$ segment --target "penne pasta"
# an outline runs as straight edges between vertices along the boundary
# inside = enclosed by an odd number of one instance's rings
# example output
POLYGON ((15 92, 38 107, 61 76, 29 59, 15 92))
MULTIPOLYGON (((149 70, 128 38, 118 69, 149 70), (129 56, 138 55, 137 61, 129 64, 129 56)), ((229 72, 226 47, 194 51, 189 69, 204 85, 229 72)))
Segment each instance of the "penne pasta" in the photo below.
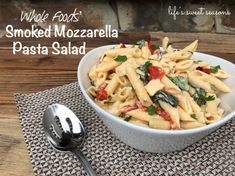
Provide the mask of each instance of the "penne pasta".
POLYGON ((95 97, 96 95, 97 88, 94 86, 92 86, 88 88, 88 92, 93 96, 95 97))
POLYGON ((159 55, 157 54, 152 54, 154 55, 150 55, 148 58, 148 59, 157 60, 159 59, 159 55))
POLYGON ((144 110, 139 109, 135 109, 135 110, 130 111, 125 114, 128 116, 130 116, 136 119, 148 122, 153 118, 160 120, 163 120, 160 116, 156 115, 150 115, 146 112, 142 111, 144 110))
POLYGON ((124 87, 120 88, 117 92, 116 97, 117 100, 121 100, 122 101, 126 99, 128 98, 126 97, 129 97, 131 95, 132 91, 132 87, 124 87))
POLYGON ((174 123, 176 126, 180 128, 180 118, 179 114, 178 109, 173 107, 167 103, 162 101, 159 102, 161 107, 167 112, 170 114, 171 119, 174 123))
POLYGON ((230 78, 230 74, 221 69, 219 65, 214 66, 205 61, 197 60, 192 56, 198 46, 198 39, 182 49, 174 49, 170 43, 168 37, 164 37, 162 41, 162 47, 156 45, 151 41, 149 42, 142 40, 133 45, 119 44, 112 48, 105 51, 102 54, 97 65, 92 66, 88 74, 91 85, 87 90, 89 94, 93 97, 95 102, 102 108, 126 121, 139 126, 156 129, 165 130, 177 130, 197 128, 217 121, 221 119, 225 110, 220 104, 221 100, 218 96, 220 92, 230 92, 231 88, 226 85, 221 79, 230 78))
POLYGON ((130 123, 140 126, 145 127, 150 127, 147 125, 149 124, 144 121, 136 119, 132 119, 131 118, 130 123))
POLYGON ((184 91, 182 92, 185 97, 190 104, 190 105, 192 108, 193 112, 197 113, 201 112, 201 108, 199 106, 193 99, 188 92, 184 91))
POLYGON ((107 111, 113 114, 114 115, 119 116, 121 113, 120 104, 121 106, 121 101, 115 101, 114 103, 107 108, 107 111))
POLYGON ((193 63, 193 60, 185 60, 181 61, 177 63, 176 62, 175 69, 177 71, 185 71, 190 68, 193 63))
POLYGON ((107 72, 99 72, 97 76, 96 83, 98 86, 102 84, 106 81, 107 76, 107 72))
POLYGON ((164 84, 161 83, 159 79, 154 80, 149 81, 149 82, 146 86, 145 84, 145 88, 149 95, 152 96, 158 91, 164 88, 164 84))
POLYGON ((195 52, 198 46, 198 40, 196 40, 190 44, 183 49, 183 51, 191 52, 195 52))
POLYGON ((118 81, 120 85, 124 86, 128 86, 129 84, 129 80, 124 76, 118 76, 118 81))
POLYGON ((109 62, 104 62, 98 65, 96 69, 97 72, 107 72, 114 69, 115 68, 120 65, 121 65, 121 62, 117 62, 113 60, 109 62))
POLYGON ((191 122, 196 121, 196 120, 189 115, 192 115, 188 113, 180 107, 178 107, 178 110, 181 122, 182 121, 190 121, 188 122, 193 121, 191 122))
POLYGON ((166 50, 168 47, 169 42, 169 38, 168 37, 164 37, 162 41, 162 44, 163 50, 166 50))
POLYGON ((196 116, 197 121, 200 123, 205 124, 206 122, 206 120, 203 112, 199 112, 195 114, 196 116))
POLYGON ((151 55, 151 53, 148 47, 149 46, 145 46, 141 48, 142 53, 142 57, 146 59, 148 59, 151 55))
POLYGON ((217 73, 211 73, 212 76, 222 79, 225 79, 231 76, 230 74, 221 69, 219 69, 217 73))
POLYGON ((152 104, 152 100, 150 98, 146 90, 145 89, 143 84, 138 77, 137 73, 135 71, 132 67, 126 67, 126 70, 127 76, 136 93, 136 94, 140 101, 144 106, 150 106, 152 104))
POLYGON ((192 114, 193 110, 192 112, 192 108, 189 101, 184 95, 185 94, 180 95, 182 94, 176 94, 178 95, 174 95, 178 98, 179 102, 179 105, 182 109, 183 110, 187 113, 190 114, 192 114))
POLYGON ((192 53, 184 51, 173 51, 175 52, 171 52, 164 55, 162 57, 163 60, 167 60, 176 61, 188 59, 192 56, 192 53))
POLYGON ((212 101, 207 101, 206 104, 206 112, 210 113, 211 114, 217 114, 218 112, 218 105, 220 104, 221 100, 218 98, 216 98, 212 101))
POLYGON ((217 114, 214 114, 206 113, 206 119, 205 120, 207 124, 210 124, 215 122, 219 120, 220 118, 221 120, 221 116, 217 114))
POLYGON ((132 67, 136 69, 139 65, 137 63, 136 59, 132 58, 128 58, 128 60, 115 68, 115 72, 120 76, 125 76, 126 74, 126 67, 132 67))
POLYGON ((189 129, 201 127, 206 125, 205 124, 195 121, 193 122, 181 122, 181 128, 184 129, 189 129))
POLYGON ((110 95, 115 91, 119 84, 118 77, 118 76, 116 73, 112 78, 110 82, 108 84, 105 89, 107 91, 108 95, 110 95))
POLYGON ((98 72, 96 70, 96 65, 94 65, 90 70, 88 75, 91 80, 93 81, 97 79, 97 76, 98 72))
POLYGON ((190 83, 191 83, 206 90, 207 92, 211 93, 215 92, 214 91, 211 86, 209 82, 204 81, 204 79, 202 75, 196 74, 199 72, 195 70, 196 71, 191 72, 187 71, 188 78, 190 83))
POLYGON ((155 118, 151 118, 149 122, 149 127, 152 128, 160 129, 165 130, 169 130, 171 127, 171 123, 168 121, 162 120, 155 118))
POLYGON ((134 105, 136 101, 136 99, 134 98, 127 100, 120 105, 120 108, 129 107, 127 106, 131 107, 129 106, 134 106, 134 105))
POLYGON ((173 52, 174 52, 174 50, 171 45, 169 45, 166 50, 168 53, 173 52))
POLYGON ((112 49, 105 51, 105 54, 110 57, 114 57, 113 58, 118 56, 119 55, 124 55, 128 54, 134 57, 141 57, 142 53, 142 51, 138 48, 114 48, 116 49, 112 49))
POLYGON ((201 71, 197 70, 196 69, 193 73, 193 75, 199 77, 203 80, 211 84, 215 85, 215 87, 221 91, 225 92, 229 92, 232 90, 229 87, 220 80, 215 77, 212 76, 201 71))
POLYGON ((175 85, 170 79, 165 76, 163 76, 162 80, 161 78, 161 83, 163 83, 166 90, 167 89, 171 89, 175 90, 176 93, 180 93, 181 92, 180 88, 175 85))

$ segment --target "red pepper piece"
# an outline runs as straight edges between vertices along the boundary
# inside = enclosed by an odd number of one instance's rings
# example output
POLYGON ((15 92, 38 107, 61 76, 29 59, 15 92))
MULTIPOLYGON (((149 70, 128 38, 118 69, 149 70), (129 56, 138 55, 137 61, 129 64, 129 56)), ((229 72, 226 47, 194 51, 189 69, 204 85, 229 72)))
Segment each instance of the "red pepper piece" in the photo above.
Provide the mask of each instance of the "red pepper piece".
POLYGON ((200 67, 200 66, 195 69, 198 70, 208 74, 210 74, 210 69, 206 67, 200 67))
POLYGON ((162 70, 163 69, 157 66, 150 66, 147 68, 149 75, 149 80, 156 79, 161 79, 164 75, 164 71, 162 70))
POLYGON ((105 100, 109 97, 108 96, 107 92, 104 87, 99 87, 99 88, 96 93, 96 99, 100 101, 105 100))
POLYGON ((206 74, 210 74, 210 69, 205 67, 203 67, 203 72, 208 73, 206 74))
POLYGON ((158 109, 157 112, 157 114, 164 118, 165 120, 170 121, 171 121, 171 119, 169 113, 162 109, 158 109))
POLYGON ((125 44, 124 43, 120 43, 120 48, 126 48, 125 44))
POLYGON ((127 106, 122 109, 121 110, 122 113, 125 113, 139 108, 135 105, 131 105, 133 106, 127 106))
POLYGON ((149 41, 147 42, 148 46, 148 47, 152 55, 154 53, 153 46, 155 45, 153 41, 149 41))

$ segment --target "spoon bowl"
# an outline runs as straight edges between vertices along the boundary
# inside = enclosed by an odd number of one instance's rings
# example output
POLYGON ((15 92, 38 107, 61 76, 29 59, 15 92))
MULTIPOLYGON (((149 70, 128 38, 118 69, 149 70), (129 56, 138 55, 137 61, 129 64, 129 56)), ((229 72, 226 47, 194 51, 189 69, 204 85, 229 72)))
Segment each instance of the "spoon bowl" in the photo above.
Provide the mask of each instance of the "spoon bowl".
POLYGON ((68 151, 72 152, 77 155, 77 156, 84 168, 90 176, 94 176, 96 175, 90 164, 87 159, 82 153, 80 150, 80 148, 84 142, 85 138, 85 129, 82 124, 80 120, 78 118, 70 109, 63 105, 59 104, 53 104, 48 107, 48 109, 44 112, 43 119, 43 125, 46 136, 50 144, 56 149, 62 151, 68 151))

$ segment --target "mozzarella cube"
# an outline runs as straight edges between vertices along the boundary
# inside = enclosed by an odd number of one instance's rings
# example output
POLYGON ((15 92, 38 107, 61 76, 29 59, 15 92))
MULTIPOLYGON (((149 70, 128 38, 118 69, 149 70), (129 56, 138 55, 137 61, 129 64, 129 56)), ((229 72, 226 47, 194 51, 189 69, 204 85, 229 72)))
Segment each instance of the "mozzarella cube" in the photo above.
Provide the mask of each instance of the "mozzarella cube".
POLYGON ((150 81, 149 82, 145 87, 146 90, 150 96, 152 96, 158 91, 162 89, 163 89, 164 85, 164 84, 161 83, 159 79, 154 79, 150 81))

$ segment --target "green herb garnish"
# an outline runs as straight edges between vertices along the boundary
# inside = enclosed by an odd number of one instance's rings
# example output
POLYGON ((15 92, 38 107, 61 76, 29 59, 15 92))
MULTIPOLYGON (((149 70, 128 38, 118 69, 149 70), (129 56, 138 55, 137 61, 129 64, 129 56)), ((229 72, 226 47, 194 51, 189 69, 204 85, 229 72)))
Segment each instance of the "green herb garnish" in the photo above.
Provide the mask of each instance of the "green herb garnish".
POLYGON ((195 115, 194 113, 190 115, 193 119, 196 119, 196 113, 195 115))
POLYGON ((156 114, 157 110, 153 105, 150 105, 147 109, 147 111, 149 115, 153 115, 156 114))
POLYGON ((137 42, 137 46, 138 45, 140 49, 145 46, 146 41, 145 40, 141 40, 137 42))
POLYGON ((167 77, 182 90, 189 91, 190 87, 188 83, 188 81, 185 77, 181 76, 178 76, 174 77, 167 77))
POLYGON ((133 117, 129 116, 125 118, 124 121, 128 121, 127 122, 131 120, 131 118, 133 117))
POLYGON ((124 56, 118 55, 114 60, 118 62, 125 62, 127 59, 127 57, 123 55, 124 56))
POLYGON ((161 90, 159 90, 153 97, 153 101, 154 103, 158 103, 159 105, 159 100, 163 101, 169 104, 174 107, 176 107, 179 103, 178 99, 173 95, 165 91, 161 90))
POLYGON ((206 103, 206 101, 212 101, 216 98, 215 97, 210 95, 211 96, 207 96, 207 95, 204 89, 197 87, 193 86, 193 87, 195 90, 195 92, 192 96, 195 102, 200 106, 205 105, 206 103))
POLYGON ((216 65, 218 66, 211 66, 210 69, 210 73, 217 73, 219 69, 221 69, 220 65, 216 65))

